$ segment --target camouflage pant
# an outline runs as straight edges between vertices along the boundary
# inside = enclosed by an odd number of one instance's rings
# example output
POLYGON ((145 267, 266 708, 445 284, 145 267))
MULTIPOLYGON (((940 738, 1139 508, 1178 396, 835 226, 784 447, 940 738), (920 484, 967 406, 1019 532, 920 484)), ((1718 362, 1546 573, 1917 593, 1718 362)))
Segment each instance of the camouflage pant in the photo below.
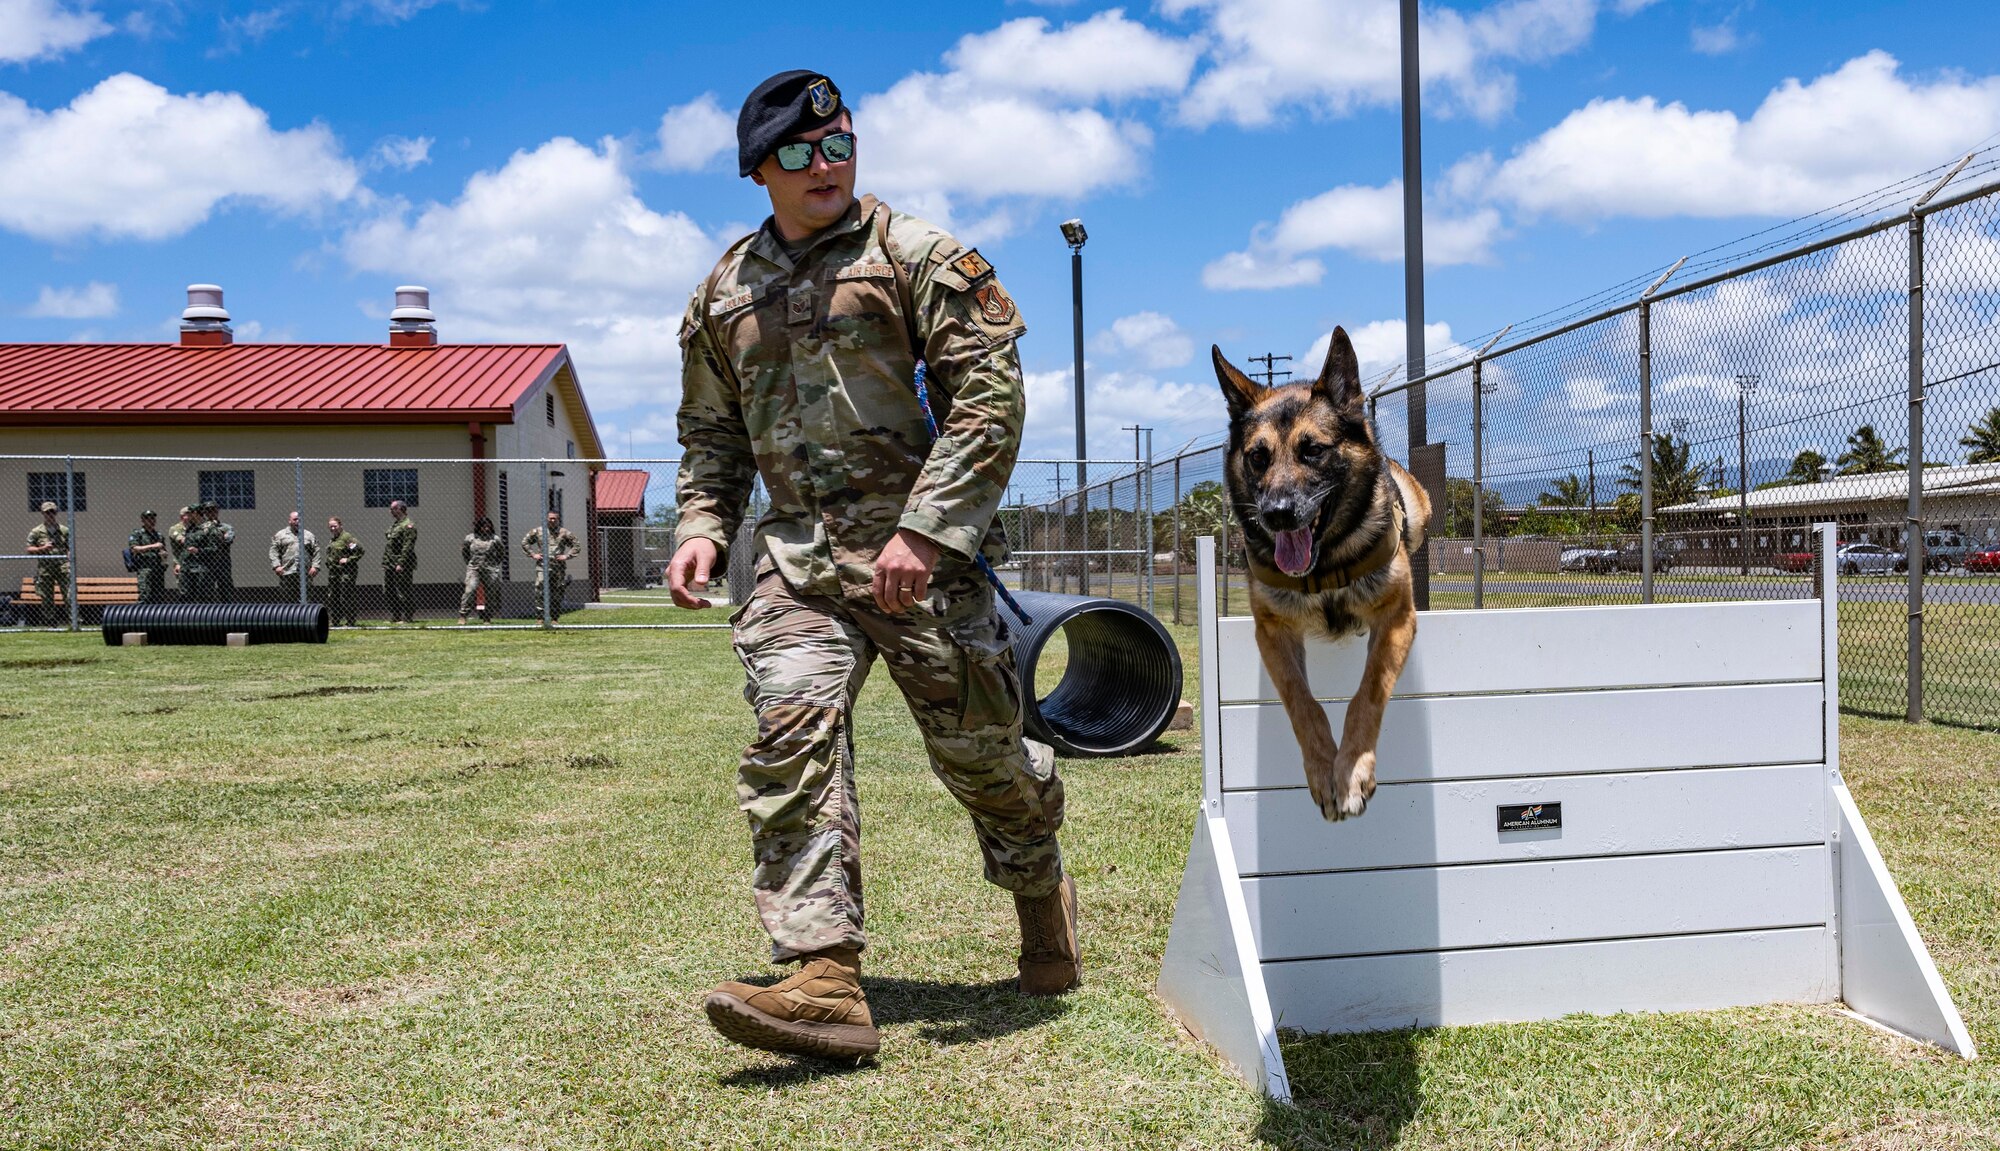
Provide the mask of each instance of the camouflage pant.
POLYGON ((464 584, 457 614, 462 618, 468 616, 475 607, 478 593, 483 589, 484 597, 483 616, 489 620, 499 604, 499 586, 501 571, 498 566, 468 565, 464 578, 464 584))
POLYGON ((797 595, 774 573, 761 576, 751 599, 735 616, 734 646, 749 675, 744 695, 758 714, 758 734, 740 761, 738 795, 753 835, 755 901, 777 963, 835 946, 865 947, 857 797, 850 720, 853 704, 879 652, 925 738, 932 770, 970 814, 989 882, 1017 893, 1038 897, 1056 888, 1063 872, 1056 834, 1063 820, 1063 789, 1050 748, 1022 737, 1021 689, 1003 621, 994 613, 991 591, 976 574, 950 579, 934 589, 932 603, 945 605, 936 615, 919 608, 898 617, 837 599, 797 595))
POLYGON ((141 564, 136 573, 138 602, 143 603, 163 602, 166 597, 165 567, 161 566, 141 564))
POLYGON ((69 570, 67 563, 39 561, 36 568, 34 587, 40 601, 42 617, 52 625, 69 620, 67 606, 58 606, 58 600, 67 605, 69 570))
MULTIPOLYGON (((570 582, 564 565, 554 565, 548 574, 550 579, 547 594, 550 619, 559 619, 563 611, 563 606, 570 582)), ((543 597, 544 573, 538 566, 534 583, 534 602, 536 614, 540 614, 543 597)))
POLYGON ((352 624, 356 623, 357 579, 352 574, 345 576, 330 573, 327 586, 327 602, 331 625, 337 626, 343 623, 352 624))
POLYGON ((414 572, 407 564, 400 573, 388 567, 384 567, 384 587, 390 610, 392 622, 397 621, 414 622, 414 572))

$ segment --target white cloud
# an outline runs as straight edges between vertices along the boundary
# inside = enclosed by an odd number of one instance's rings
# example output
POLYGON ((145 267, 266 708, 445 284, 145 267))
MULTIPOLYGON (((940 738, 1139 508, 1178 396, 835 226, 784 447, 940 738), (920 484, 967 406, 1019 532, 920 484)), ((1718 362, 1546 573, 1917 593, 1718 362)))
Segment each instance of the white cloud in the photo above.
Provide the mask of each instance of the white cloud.
MULTIPOLYGON (((1363 107, 1394 105, 1400 98, 1400 35, 1397 6, 1387 0, 1166 0, 1162 7, 1170 16, 1199 11, 1206 19, 1213 65, 1200 75, 1179 108, 1182 118, 1199 127, 1226 120, 1246 127, 1269 124, 1288 106, 1299 106, 1315 114, 1341 116, 1363 107)), ((1574 51, 1590 39, 1600 5, 1597 0, 1504 0, 1469 16, 1449 8, 1426 6, 1421 16, 1421 64, 1427 99, 1434 111, 1464 111, 1489 121, 1510 110, 1516 97, 1513 77, 1502 64, 1538 61, 1574 51)), ((1625 15, 1644 5, 1622 0, 1613 9, 1625 15)))
POLYGON ((720 155, 734 152, 736 147, 735 118, 720 107, 714 93, 705 93, 692 101, 669 109, 662 117, 656 132, 659 151, 653 158, 654 166, 668 170, 693 171, 705 168, 720 155))
POLYGON ((1743 40, 1729 19, 1711 26, 1694 26, 1691 30, 1691 47, 1696 52, 1704 55, 1717 56, 1727 54, 1743 46, 1743 40))
POLYGON ((67 287, 59 288, 45 285, 40 290, 38 300, 25 311, 24 315, 41 318, 74 319, 104 318, 116 315, 119 310, 119 293, 116 285, 93 281, 81 287, 67 287))
POLYGON ((1896 59, 1877 50, 1807 83, 1788 79, 1770 94, 1747 121, 1730 111, 1692 111, 1680 103, 1661 104, 1652 98, 1595 100, 1525 146, 1497 168, 1489 187, 1494 195, 1526 211, 1574 218, 1781 215, 1815 211, 1926 169, 2000 130, 2000 77, 1969 79, 1948 75, 1916 84, 1899 75, 1896 59))
MULTIPOLYGON (((1152 133, 1136 120, 1111 118, 1093 108, 1053 106, 1028 95, 989 88, 962 74, 916 73, 857 103, 856 121, 868 183, 896 206, 950 227, 960 205, 989 208, 1004 198, 1075 198, 1133 181, 1142 175, 1152 133)), ((988 235, 1005 231, 1012 218, 1003 214, 985 222, 988 235)))
MULTIPOLYGON (((1191 439, 1222 432, 1227 423, 1219 387, 1205 365, 1193 382, 1163 379, 1150 373, 1100 370, 1086 363, 1086 425, 1090 456, 1101 461, 1132 459, 1132 425, 1153 428, 1156 453, 1191 439)), ((1048 371, 1029 371, 1025 377, 1028 417, 1023 439, 1024 459, 1073 459, 1075 452, 1072 371, 1065 368, 1048 371)), ((1051 468, 1031 465, 1018 466, 1013 479, 1019 496, 1038 499, 1054 497, 1055 479, 1051 468)), ((1063 468, 1063 483, 1071 489, 1074 471, 1063 468)))
POLYGON ((399 207, 349 231, 341 248, 352 267, 432 286, 444 339, 549 340, 569 343, 588 393, 599 407, 677 403, 679 323, 688 294, 707 271, 722 247, 684 214, 651 210, 636 194, 622 147, 608 138, 594 149, 568 137, 515 153, 501 169, 474 174, 454 202, 399 207))
POLYGON ((220 18, 218 25, 219 40, 207 53, 211 58, 234 54, 242 49, 246 43, 257 44, 286 24, 291 14, 287 9, 281 7, 249 11, 241 16, 220 18))
MULTIPOLYGON (((1284 211, 1276 224, 1254 228, 1249 248, 1213 260, 1203 271, 1203 284, 1215 290, 1268 289, 1320 282, 1325 267, 1307 254, 1332 249, 1370 260, 1395 263, 1403 256, 1401 183, 1394 180, 1379 186, 1346 185, 1293 204, 1284 211)), ((1424 223, 1424 261, 1427 267, 1490 261, 1492 243, 1500 232, 1500 214, 1488 206, 1459 215, 1449 215, 1433 206, 1426 209, 1424 223)))
POLYGON ((431 137, 406 137, 393 135, 383 139, 370 154, 371 167, 409 171, 430 161, 429 151, 435 140, 431 137))
MULTIPOLYGON (((1374 387, 1379 376, 1405 363, 1407 324, 1403 319, 1371 321, 1348 329, 1350 340, 1355 350, 1363 383, 1374 387)), ((1424 324, 1425 355, 1427 364, 1434 368, 1443 364, 1456 347, 1448 322, 1438 321, 1424 324)), ((1315 378, 1323 364, 1331 338, 1331 329, 1317 337, 1304 353, 1293 360, 1294 373, 1297 378, 1308 380, 1315 378)))
POLYGON ((44 113, 12 95, 0 92, 0 226, 43 239, 67 239, 94 233, 108 237, 164 238, 187 232, 226 202, 241 200, 286 213, 304 213, 353 197, 359 189, 358 173, 324 124, 277 132, 264 112, 233 92, 177 96, 136 75, 112 75, 62 108, 44 113))
POLYGON ((1152 311, 1144 311, 1116 319, 1101 339, 1110 349, 1132 354, 1144 367, 1157 370, 1181 366, 1193 359, 1193 342, 1171 317, 1152 311))
POLYGON ((21 62, 58 56, 112 31, 111 26, 87 6, 72 7, 59 0, 0 0, 0 62, 21 62))
POLYGON ((1010 21, 989 32, 964 36, 945 57, 945 62, 976 88, 1036 92, 1068 100, 1178 95, 1186 85, 1201 47, 1198 42, 1168 37, 1124 16, 1122 9, 1112 8, 1053 32, 1044 18, 1032 17, 1010 21))

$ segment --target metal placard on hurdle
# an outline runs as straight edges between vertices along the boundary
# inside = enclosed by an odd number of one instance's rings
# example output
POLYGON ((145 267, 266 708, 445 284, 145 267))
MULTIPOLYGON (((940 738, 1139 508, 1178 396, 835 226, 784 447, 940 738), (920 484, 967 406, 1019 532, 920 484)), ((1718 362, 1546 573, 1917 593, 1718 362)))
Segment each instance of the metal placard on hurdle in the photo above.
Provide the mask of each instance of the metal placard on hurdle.
MULTIPOLYGON (((1378 790, 1362 818, 1327 824, 1306 793, 1300 750, 1256 649, 1251 618, 1219 616, 1214 540, 1201 538, 1197 557, 1204 794, 1157 989, 1163 1001, 1248 1082, 1281 1101, 1291 1095, 1275 1029, 1346 1032, 1549 1019, 1572 1013, 1705 1010, 1777 1002, 1841 1002, 1871 1022, 1973 1059, 1974 1045, 1842 779, 1839 768, 1835 528, 1820 525, 1823 599, 1425 612, 1378 741, 1378 790), (1540 806, 1561 825, 1501 831, 1501 819, 1540 806)), ((1308 645, 1309 677, 1337 733, 1367 650, 1362 637, 1308 645)))

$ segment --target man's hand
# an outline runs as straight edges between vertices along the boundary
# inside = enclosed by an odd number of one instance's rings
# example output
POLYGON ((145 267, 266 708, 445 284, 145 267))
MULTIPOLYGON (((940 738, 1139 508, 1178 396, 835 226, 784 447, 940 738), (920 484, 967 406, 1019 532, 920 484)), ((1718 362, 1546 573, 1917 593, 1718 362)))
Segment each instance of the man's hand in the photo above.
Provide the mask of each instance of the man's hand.
POLYGON ((899 530, 877 558, 872 591, 877 605, 886 614, 898 614, 928 596, 929 579, 940 553, 940 546, 922 535, 906 530, 899 530))
POLYGON ((700 598, 699 593, 705 592, 718 557, 718 549, 713 540, 698 537, 689 539, 678 548, 668 566, 668 588, 677 607, 690 610, 712 607, 712 600, 700 598))

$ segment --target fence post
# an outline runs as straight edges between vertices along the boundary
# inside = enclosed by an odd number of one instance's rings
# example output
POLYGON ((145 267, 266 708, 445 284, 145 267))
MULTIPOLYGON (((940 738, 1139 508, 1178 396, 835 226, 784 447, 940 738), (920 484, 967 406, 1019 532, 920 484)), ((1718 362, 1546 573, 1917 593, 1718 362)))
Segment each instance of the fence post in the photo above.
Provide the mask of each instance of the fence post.
POLYGON ((69 611, 69 632, 80 631, 80 611, 77 599, 77 582, 78 550, 76 546, 76 502, 74 457, 66 457, 65 490, 65 503, 67 523, 66 589, 65 594, 69 611))
POLYGON ((302 458, 295 457, 295 510, 300 522, 294 537, 297 551, 297 566, 296 570, 299 592, 299 602, 303 606, 309 602, 308 589, 311 565, 308 560, 305 538, 307 531, 307 521, 304 513, 303 494, 304 490, 302 458))
POLYGON ((1182 489, 1182 456, 1177 454, 1173 463, 1173 487, 1172 491, 1173 539, 1172 563, 1173 585, 1173 617, 1176 624, 1182 623, 1181 602, 1181 560, 1182 538, 1181 504, 1183 496, 1182 489))
POLYGON ((1146 431, 1144 486, 1144 540, 1142 560, 1144 565, 1147 613, 1157 617, 1154 522, 1155 516, 1152 429, 1146 431))
POLYGON ((1906 462, 1908 481, 1906 518, 1907 616, 1906 719, 1910 724, 1923 722, 1923 660, 1924 586, 1926 561, 1922 499, 1924 444, 1924 335, 1923 298, 1924 220, 1919 207, 1912 210, 1908 227, 1909 260, 1908 311, 1908 416, 1906 462))
POLYGON ((1640 396, 1641 440, 1640 455, 1642 518, 1641 547, 1642 603, 1654 603, 1654 521, 1651 342, 1651 304, 1653 294, 1687 261, 1685 255, 1664 273, 1641 295, 1638 307, 1640 355, 1640 396))
POLYGON ((540 496, 540 507, 537 514, 537 530, 540 544, 538 565, 541 623, 544 629, 551 628, 549 562, 549 539, 546 524, 546 514, 550 510, 549 491, 549 472, 547 460, 539 463, 540 496))
POLYGON ((1483 579, 1485 567, 1485 545, 1483 531, 1483 432, 1484 423, 1483 402, 1484 389, 1483 376, 1483 359, 1475 358, 1472 364, 1473 404, 1473 520, 1474 556, 1473 605, 1475 609, 1483 609, 1483 579))

